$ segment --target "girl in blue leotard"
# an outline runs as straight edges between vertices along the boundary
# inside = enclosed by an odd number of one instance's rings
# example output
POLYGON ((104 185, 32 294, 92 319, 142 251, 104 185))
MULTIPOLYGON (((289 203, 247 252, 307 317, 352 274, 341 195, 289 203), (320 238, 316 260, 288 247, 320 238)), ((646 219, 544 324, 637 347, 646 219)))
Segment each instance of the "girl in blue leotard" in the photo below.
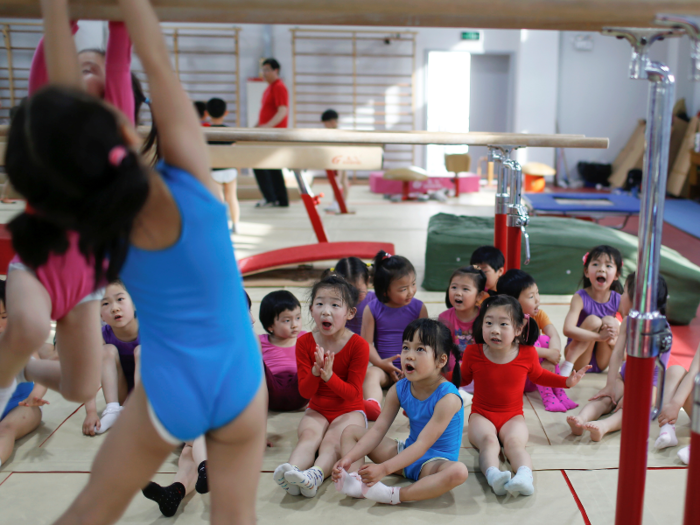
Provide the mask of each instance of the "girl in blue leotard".
POLYGON ((94 261, 96 277, 122 278, 140 315, 141 379, 96 457, 88 483, 57 523, 111 524, 120 517, 135 494, 147 483, 175 446, 204 434, 209 457, 208 470, 212 522, 255 523, 256 491, 262 463, 267 404, 259 348, 249 320, 246 302, 228 230, 225 207, 211 178, 207 146, 194 109, 176 76, 155 13, 147 0, 119 0, 121 13, 148 79, 153 115, 161 128, 158 139, 163 161, 154 169, 143 165, 137 152, 142 140, 128 122, 113 109, 82 91, 82 79, 70 30, 67 0, 43 0, 50 85, 21 104, 8 135, 7 171, 14 185, 22 190, 43 229, 12 238, 22 258, 39 265, 47 244, 55 248, 67 230, 80 228, 79 250, 94 261))
POLYGON ((344 456, 335 464, 332 476, 338 490, 347 495, 389 504, 435 498, 464 483, 468 475, 467 467, 459 458, 464 423, 462 399, 457 388, 461 379, 459 367, 455 367, 452 384, 441 375, 451 356, 457 357, 459 351, 453 341, 449 329, 441 322, 429 319, 419 319, 410 323, 404 331, 400 366, 405 377, 391 387, 387 394, 384 407, 376 423, 369 431, 360 426, 348 426, 341 437, 341 452, 344 456), (384 437, 402 407, 410 421, 410 435, 405 442, 384 437), (388 487, 380 481, 389 474, 400 474, 416 483, 405 487, 388 487), (369 457, 375 464, 365 464, 365 456, 369 457))

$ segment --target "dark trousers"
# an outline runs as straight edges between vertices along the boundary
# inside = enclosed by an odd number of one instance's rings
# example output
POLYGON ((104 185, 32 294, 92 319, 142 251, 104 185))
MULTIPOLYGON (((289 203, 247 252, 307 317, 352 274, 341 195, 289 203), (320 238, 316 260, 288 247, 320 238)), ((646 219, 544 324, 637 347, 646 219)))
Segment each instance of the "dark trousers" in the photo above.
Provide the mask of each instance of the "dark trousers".
POLYGON ((289 206, 288 196, 282 171, 278 169, 254 169, 254 173, 260 190, 264 198, 269 202, 276 202, 281 206, 289 206))

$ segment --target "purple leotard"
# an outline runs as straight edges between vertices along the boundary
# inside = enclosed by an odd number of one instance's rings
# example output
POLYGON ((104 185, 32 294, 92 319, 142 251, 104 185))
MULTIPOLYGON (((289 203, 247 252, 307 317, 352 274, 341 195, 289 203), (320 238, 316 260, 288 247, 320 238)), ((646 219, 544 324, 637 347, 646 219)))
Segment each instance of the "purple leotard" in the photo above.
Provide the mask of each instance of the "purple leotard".
POLYGON ((133 341, 128 342, 122 341, 116 337, 112 329, 108 324, 102 327, 102 333, 105 344, 112 344, 117 348, 119 355, 120 363, 127 382, 129 393, 134 387, 135 363, 134 351, 136 347, 140 345, 140 338, 139 336, 133 341))
MULTIPOLYGON (((403 341, 403 332, 409 323, 419 318, 423 306, 422 302, 414 297, 408 305, 398 308, 392 308, 377 300, 372 301, 368 304, 375 321, 374 344, 376 349, 380 357, 384 359, 401 353, 403 341)), ((400 359, 395 359, 393 364, 400 368, 400 359)))
POLYGON ((357 311, 355 315, 351 320, 346 322, 346 328, 350 329, 354 333, 361 336, 361 331, 363 315, 366 306, 372 301, 376 299, 376 294, 372 291, 368 291, 365 297, 357 306, 357 311))
MULTIPOLYGON (((594 315, 601 318, 608 316, 615 317, 619 307, 621 295, 617 292, 611 290, 609 300, 605 303, 601 303, 594 301, 586 291, 582 289, 575 293, 580 296, 583 302, 583 306, 577 322, 577 327, 581 325, 588 316, 594 315)), ((592 367, 589 372, 594 373, 598 373, 602 371, 599 367, 596 360, 595 348, 590 363, 592 367)), ((567 345, 571 343, 572 339, 570 337, 567 341, 567 345)))

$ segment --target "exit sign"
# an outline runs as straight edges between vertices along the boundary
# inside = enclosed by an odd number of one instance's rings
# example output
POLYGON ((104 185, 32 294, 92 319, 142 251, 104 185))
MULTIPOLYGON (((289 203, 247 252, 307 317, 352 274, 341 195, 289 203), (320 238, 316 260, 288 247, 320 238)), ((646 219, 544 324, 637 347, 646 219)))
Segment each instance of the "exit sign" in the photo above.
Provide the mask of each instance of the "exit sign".
POLYGON ((476 31, 466 31, 461 33, 461 39, 463 40, 467 40, 476 41, 480 40, 480 32, 476 31))

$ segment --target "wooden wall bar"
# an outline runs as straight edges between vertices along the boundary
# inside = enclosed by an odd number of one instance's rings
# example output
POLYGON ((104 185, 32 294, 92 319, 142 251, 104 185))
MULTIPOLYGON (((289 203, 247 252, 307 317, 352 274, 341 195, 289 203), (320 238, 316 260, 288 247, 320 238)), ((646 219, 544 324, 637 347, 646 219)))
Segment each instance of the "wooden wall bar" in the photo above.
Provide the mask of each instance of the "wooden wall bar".
MULTIPOLYGON (((263 23, 384 26, 404 26, 537 29, 599 30, 604 26, 617 25, 642 27, 651 25, 657 13, 700 15, 700 1, 694 0, 404 0, 152 0, 162 21, 195 22, 263 23)), ((79 19, 116 19, 120 16, 115 0, 73 0, 71 15, 79 19)), ((38 0, 1 0, 0 5, 0 17, 40 18, 40 9, 38 0)))

